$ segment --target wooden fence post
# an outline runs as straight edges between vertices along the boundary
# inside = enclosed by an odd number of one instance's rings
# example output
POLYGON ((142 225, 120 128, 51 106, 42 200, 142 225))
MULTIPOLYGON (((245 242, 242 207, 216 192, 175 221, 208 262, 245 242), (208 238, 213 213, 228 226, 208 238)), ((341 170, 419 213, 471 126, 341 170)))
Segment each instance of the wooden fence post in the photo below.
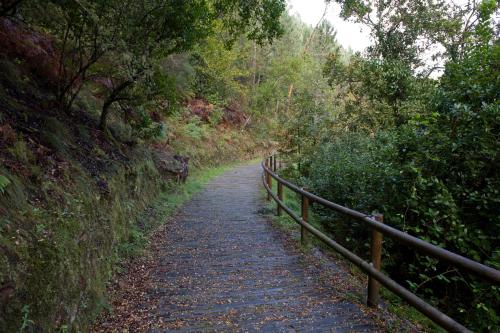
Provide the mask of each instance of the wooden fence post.
MULTIPOLYGON (((270 173, 268 172, 266 172, 267 178, 267 183, 270 189, 271 192, 272 190, 272 178, 270 173)), ((272 157, 270 157, 269 163, 268 167, 271 168, 272 166, 272 157)), ((271 201, 271 197, 272 199, 270 192, 268 192, 267 199, 269 201, 271 201)))
MULTIPOLYGON (((277 183, 277 191, 279 200, 283 202, 283 186, 281 182, 279 180, 277 183)), ((282 210, 281 206, 277 203, 277 215, 280 216, 282 215, 282 210)))
MULTIPOLYGON (((303 195, 301 195, 301 216, 303 221, 307 223, 308 219, 309 203, 309 198, 303 195)), ((302 245, 307 245, 308 243, 308 231, 302 225, 301 228, 301 241, 302 245)))
POLYGON ((277 170, 277 158, 275 154, 273 161, 274 162, 273 167, 273 171, 276 172, 277 170))
MULTIPOLYGON (((372 229, 371 242, 371 263, 376 270, 380 271, 381 267, 382 243, 383 238, 381 233, 374 229, 372 229)), ((379 282, 370 276, 369 275, 368 286, 368 290, 367 305, 371 307, 377 307, 379 302, 379 294, 380 286, 379 282)), ((376 214, 373 218, 379 222, 383 223, 383 214, 376 214)))

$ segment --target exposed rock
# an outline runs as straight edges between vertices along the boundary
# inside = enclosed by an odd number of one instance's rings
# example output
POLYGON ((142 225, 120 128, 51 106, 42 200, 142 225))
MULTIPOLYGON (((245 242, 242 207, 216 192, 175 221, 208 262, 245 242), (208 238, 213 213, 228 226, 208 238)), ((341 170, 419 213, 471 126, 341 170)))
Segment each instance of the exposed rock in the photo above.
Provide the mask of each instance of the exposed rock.
POLYGON ((185 182, 188 175, 188 168, 189 158, 183 156, 177 155, 165 150, 155 149, 154 152, 154 160, 158 169, 166 179, 175 179, 179 182, 185 182))

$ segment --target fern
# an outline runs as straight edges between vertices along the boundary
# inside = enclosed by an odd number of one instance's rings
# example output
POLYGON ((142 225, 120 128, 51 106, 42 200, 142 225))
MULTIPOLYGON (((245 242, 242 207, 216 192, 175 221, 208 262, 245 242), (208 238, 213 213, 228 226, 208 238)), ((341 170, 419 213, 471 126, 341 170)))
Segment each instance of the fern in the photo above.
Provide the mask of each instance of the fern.
POLYGON ((4 193, 5 188, 12 182, 6 177, 2 175, 0 175, 0 193, 4 193))

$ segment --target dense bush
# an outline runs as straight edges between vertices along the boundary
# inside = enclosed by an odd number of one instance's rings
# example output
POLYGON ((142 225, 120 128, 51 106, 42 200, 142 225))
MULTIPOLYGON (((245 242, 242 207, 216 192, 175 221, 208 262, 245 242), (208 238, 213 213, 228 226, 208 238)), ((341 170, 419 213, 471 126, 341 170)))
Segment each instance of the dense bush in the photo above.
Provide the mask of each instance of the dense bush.
MULTIPOLYGON (((300 147, 300 153, 292 155, 296 169, 291 175, 314 192, 330 200, 369 214, 376 211, 384 214, 385 223, 432 243, 495 268, 500 268, 500 177, 499 173, 500 93, 500 46, 497 29, 489 18, 499 7, 494 1, 484 1, 475 8, 477 24, 465 34, 460 54, 450 53, 443 76, 435 81, 423 75, 418 75, 404 59, 395 57, 401 51, 400 44, 383 45, 386 39, 379 39, 366 56, 356 55, 345 61, 338 50, 328 57, 323 73, 336 93, 335 109, 330 115, 330 121, 313 122, 325 114, 316 106, 302 103, 308 115, 299 121, 299 132, 292 125, 288 132, 296 134, 285 142, 287 148, 300 147)), ((413 250, 387 240, 385 244, 384 268, 391 276, 466 325, 479 331, 492 331, 500 327, 498 312, 500 296, 499 289, 454 267, 417 253, 413 250)), ((326 227, 340 241, 366 256, 369 250, 369 240, 366 225, 317 209, 326 227)), ((385 29, 383 21, 378 28, 385 29)))
MULTIPOLYGON (((498 219, 499 176, 490 172, 500 167, 498 161, 470 157, 464 162, 453 148, 453 142, 441 133, 442 128, 435 124, 432 129, 409 126, 390 132, 380 132, 373 139, 357 132, 324 144, 310 159, 309 166, 311 172, 304 182, 316 193, 330 200, 367 213, 378 211, 384 214, 385 223, 435 244, 494 267, 500 267, 500 260, 498 250, 500 227, 498 219), (464 168, 463 163, 468 163, 469 168, 464 168)), ((386 240, 384 267, 391 275, 453 315, 481 328, 499 324, 495 309, 498 305, 498 289, 481 283, 459 271, 386 240)), ((368 232, 366 225, 337 217, 333 219, 329 212, 321 212, 324 217, 324 224, 342 241, 363 255, 368 252, 368 232)), ((478 157, 490 148, 482 146, 475 149, 478 157)))

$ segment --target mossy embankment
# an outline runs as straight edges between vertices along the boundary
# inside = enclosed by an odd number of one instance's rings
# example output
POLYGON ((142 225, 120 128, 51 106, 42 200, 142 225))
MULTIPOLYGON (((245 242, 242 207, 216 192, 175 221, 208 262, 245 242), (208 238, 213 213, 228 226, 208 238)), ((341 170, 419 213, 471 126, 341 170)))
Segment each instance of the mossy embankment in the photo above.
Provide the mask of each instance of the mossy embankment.
POLYGON ((59 331, 85 331, 91 321, 106 305, 106 284, 123 259, 134 254, 146 243, 149 231, 165 220, 165 216, 197 189, 209 177, 209 173, 199 173, 184 185, 178 184, 165 174, 155 163, 154 152, 162 149, 190 156, 197 169, 221 165, 253 155, 260 144, 251 139, 251 134, 239 128, 205 125, 188 115, 179 115, 169 120, 170 130, 166 138, 155 142, 134 139, 131 129, 117 118, 111 119, 109 133, 98 130, 98 111, 102 102, 92 94, 92 87, 85 87, 71 112, 62 112, 52 102, 54 93, 20 61, 0 57, 0 332, 59 331))

